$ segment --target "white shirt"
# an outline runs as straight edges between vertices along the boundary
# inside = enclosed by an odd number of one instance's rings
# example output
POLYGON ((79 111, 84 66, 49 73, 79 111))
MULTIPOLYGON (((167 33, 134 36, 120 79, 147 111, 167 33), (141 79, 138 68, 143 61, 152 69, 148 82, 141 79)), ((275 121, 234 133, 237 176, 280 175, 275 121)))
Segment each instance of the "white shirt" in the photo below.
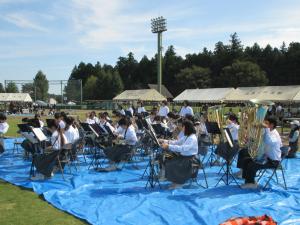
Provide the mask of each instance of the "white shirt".
POLYGON ((239 137, 239 125, 234 123, 229 123, 231 124, 227 125, 227 127, 230 131, 233 141, 238 141, 239 137))
POLYGON ((178 140, 169 142, 169 150, 171 151, 180 153, 183 156, 190 156, 197 155, 198 153, 198 142, 197 138, 195 134, 191 134, 191 135, 187 137, 185 136, 178 140))
POLYGON ((134 114, 134 109, 133 111, 132 107, 130 107, 126 110, 130 112, 133 117, 134 114))
POLYGON ((44 122, 40 120, 39 121, 41 129, 43 126, 44 128, 44 122))
POLYGON ((280 105, 278 105, 276 109, 276 112, 281 112, 282 110, 282 106, 280 105))
POLYGON ((137 109, 138 114, 140 114, 147 111, 145 109, 144 107, 138 107, 138 111, 137 109))
POLYGON ((293 137, 289 138, 289 142, 296 142, 299 137, 299 130, 296 130, 293 135, 293 137))
POLYGON ((110 131, 107 131, 107 128, 111 130, 112 133, 113 131, 114 133, 115 129, 110 123, 106 121, 107 122, 102 123, 100 122, 99 124, 101 128, 106 132, 104 133, 108 133, 110 131))
POLYGON ((272 160, 275 160, 280 161, 281 159, 281 151, 282 143, 281 138, 277 130, 275 129, 274 128, 271 132, 269 128, 265 128, 264 131, 264 140, 263 138, 264 144, 264 152, 267 157, 272 160))
POLYGON ((2 122, 4 123, 0 123, 0 134, 5 134, 8 130, 9 126, 7 122, 2 122))
POLYGON ((63 129, 64 129, 66 125, 64 121, 62 120, 60 120, 59 125, 60 128, 63 129))
POLYGON ((194 116, 193 110, 190 106, 184 107, 184 105, 181 109, 180 114, 181 117, 185 117, 186 115, 190 115, 194 116))
POLYGON ((121 127, 118 128, 118 131, 121 136, 123 136, 124 139, 128 145, 135 145, 137 141, 137 138, 135 130, 133 126, 131 125, 126 129, 124 129, 121 127))
POLYGON ((93 119, 89 118, 86 119, 86 123, 91 124, 93 124, 98 123, 99 119, 96 117, 91 118, 93 119))
POLYGON ((71 144, 75 143, 75 142, 79 137, 79 136, 76 131, 74 127, 72 126, 70 126, 68 130, 64 131, 66 132, 64 133, 68 143, 73 143, 71 144))
POLYGON ((78 128, 76 127, 74 128, 75 132, 75 138, 77 141, 80 137, 80 134, 78 128))
POLYGON ((159 110, 158 115, 162 117, 167 117, 168 112, 169 114, 169 110, 168 106, 161 106, 159 110))
POLYGON ((180 131, 177 137, 178 141, 179 140, 184 137, 184 132, 182 131, 180 131))
MULTIPOLYGON (((56 131, 52 134, 51 139, 51 141, 52 149, 56 150, 60 150, 62 147, 61 139, 59 135, 58 131, 56 131)), ((66 138, 65 134, 62 134, 65 141, 64 140, 65 144, 68 144, 67 138, 66 138)))
POLYGON ((124 109, 120 109, 122 110, 119 110, 119 113, 122 115, 126 115, 124 109))

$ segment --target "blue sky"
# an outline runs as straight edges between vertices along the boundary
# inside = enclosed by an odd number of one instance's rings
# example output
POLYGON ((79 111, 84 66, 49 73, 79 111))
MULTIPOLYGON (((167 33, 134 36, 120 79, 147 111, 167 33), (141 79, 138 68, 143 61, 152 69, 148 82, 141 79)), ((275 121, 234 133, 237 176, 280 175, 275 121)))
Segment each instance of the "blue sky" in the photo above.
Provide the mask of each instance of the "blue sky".
POLYGON ((251 45, 256 42, 263 46, 269 43, 274 46, 280 46, 282 42, 300 41, 300 0, 254 0, 250 1, 240 0, 160 0, 50 0, 0 0, 0 83, 7 79, 32 79, 40 68, 47 75, 48 79, 67 79, 73 67, 81 61, 94 63, 98 62, 114 64, 120 56, 125 55, 131 50, 139 60, 144 55, 152 57, 156 50, 156 36, 150 32, 150 19, 161 15, 167 18, 168 24, 168 30, 163 36, 163 46, 174 45, 177 53, 183 56, 188 53, 198 52, 205 47, 212 49, 217 41, 228 42, 230 33, 237 32, 244 46, 251 45))

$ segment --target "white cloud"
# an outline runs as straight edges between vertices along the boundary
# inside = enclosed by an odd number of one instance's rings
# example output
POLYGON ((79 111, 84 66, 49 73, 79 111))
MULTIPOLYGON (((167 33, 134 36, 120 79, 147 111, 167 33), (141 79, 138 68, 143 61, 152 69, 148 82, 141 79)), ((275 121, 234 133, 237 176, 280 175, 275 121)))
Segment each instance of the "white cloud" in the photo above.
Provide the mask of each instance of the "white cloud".
POLYGON ((24 15, 23 15, 19 13, 11 13, 4 16, 3 15, 3 19, 19 27, 19 28, 30 29, 39 31, 46 32, 49 30, 42 26, 32 21, 24 15))

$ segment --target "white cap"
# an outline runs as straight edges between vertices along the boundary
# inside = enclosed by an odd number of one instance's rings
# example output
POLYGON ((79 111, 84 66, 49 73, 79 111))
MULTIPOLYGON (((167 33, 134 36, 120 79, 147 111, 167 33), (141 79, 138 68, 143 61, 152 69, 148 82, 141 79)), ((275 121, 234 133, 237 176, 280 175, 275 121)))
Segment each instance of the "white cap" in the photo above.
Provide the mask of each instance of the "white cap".
POLYGON ((300 126, 300 122, 298 120, 294 120, 289 124, 300 126))

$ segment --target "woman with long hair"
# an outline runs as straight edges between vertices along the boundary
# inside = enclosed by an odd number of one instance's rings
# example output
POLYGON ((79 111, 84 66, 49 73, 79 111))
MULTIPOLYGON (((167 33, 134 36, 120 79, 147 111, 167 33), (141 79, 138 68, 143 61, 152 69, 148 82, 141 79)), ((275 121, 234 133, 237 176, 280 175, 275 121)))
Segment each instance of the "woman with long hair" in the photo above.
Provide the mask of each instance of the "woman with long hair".
POLYGON ((169 159, 167 158, 165 161, 165 175, 166 179, 172 182, 170 189, 174 189, 182 186, 187 180, 191 178, 192 174, 192 163, 194 158, 198 153, 198 142, 194 125, 191 121, 185 120, 183 124, 182 130, 184 134, 184 136, 178 140, 172 141, 163 141, 162 145, 162 149, 163 149, 169 152, 174 156, 169 159))

